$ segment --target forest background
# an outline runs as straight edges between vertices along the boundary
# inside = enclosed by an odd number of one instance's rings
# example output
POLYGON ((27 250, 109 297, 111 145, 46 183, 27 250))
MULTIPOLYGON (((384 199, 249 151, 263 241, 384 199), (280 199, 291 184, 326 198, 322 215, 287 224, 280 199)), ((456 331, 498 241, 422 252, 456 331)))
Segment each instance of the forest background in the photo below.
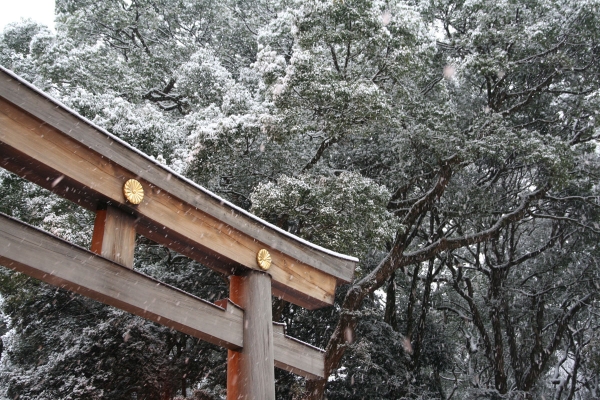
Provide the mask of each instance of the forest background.
MULTIPOLYGON (((291 335, 326 349, 326 379, 309 382, 283 371, 276 371, 278 399, 597 399, 600 394, 600 293, 598 113, 600 109, 600 1, 586 0, 56 0, 56 33, 29 20, 9 25, 0 36, 0 63, 155 159, 240 206, 307 240, 362 259, 354 282, 339 289, 334 306, 310 312, 274 298, 274 319, 285 322, 291 335)), ((209 344, 2 268, 0 274, 2 347, 0 363, 0 395, 7 399, 217 399, 225 397, 226 352, 209 344)), ((89 247, 94 215, 1 169, 0 174, 0 210, 78 244, 89 247)), ((138 239, 135 268, 210 301, 227 296, 227 278, 143 238, 138 239)))

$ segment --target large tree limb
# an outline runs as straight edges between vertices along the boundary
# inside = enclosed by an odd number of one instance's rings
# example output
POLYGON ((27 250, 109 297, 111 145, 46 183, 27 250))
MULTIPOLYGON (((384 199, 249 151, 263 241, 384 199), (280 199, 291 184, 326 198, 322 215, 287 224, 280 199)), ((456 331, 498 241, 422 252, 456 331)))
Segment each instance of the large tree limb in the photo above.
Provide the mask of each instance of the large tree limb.
MULTIPOLYGON (((512 211, 503 215, 489 228, 485 230, 456 238, 448 238, 444 237, 421 249, 404 254, 407 244, 404 240, 408 234, 408 229, 402 234, 398 235, 390 252, 373 271, 351 287, 343 302, 340 318, 326 348, 325 376, 329 376, 334 370, 338 368, 347 347, 348 338, 353 336, 353 332, 358 321, 356 311, 360 308, 365 297, 381 287, 397 269, 428 260, 443 252, 452 250, 482 242, 495 236, 510 223, 517 221, 525 216, 533 202, 544 197, 548 187, 544 187, 533 192, 524 195, 519 206, 512 211)), ((440 173, 437 184, 424 197, 414 204, 412 209, 407 214, 409 218, 405 216, 404 222, 415 221, 421 213, 427 211, 427 204, 431 205, 435 199, 442 195, 451 175, 440 173), (439 184, 441 189, 436 189, 439 184)), ((314 400, 323 398, 327 378, 307 382, 305 398, 314 400)))
POLYGON ((557 326, 556 330, 551 340, 544 348, 540 348, 537 355, 538 359, 537 362, 531 364, 524 373, 523 386, 518 389, 529 391, 535 384, 539 376, 545 369, 552 356, 562 340, 565 330, 567 329, 570 322, 580 309, 589 304, 592 299, 597 296, 597 292, 586 294, 583 298, 575 300, 573 305, 564 312, 560 319, 556 322, 557 326))
POLYGON ((429 245, 413 252, 407 253, 402 256, 401 262, 405 265, 407 265, 425 261, 437 254, 482 242, 491 238, 498 234, 499 231, 510 223, 520 220, 527 213, 529 205, 534 201, 543 198, 546 192, 547 188, 542 188, 523 197, 520 205, 513 211, 500 217, 491 227, 486 230, 456 238, 450 238, 442 237, 429 245))
POLYGON ((324 140, 321 143, 315 154, 307 164, 303 167, 302 172, 305 172, 312 168, 321 158, 326 149, 340 140, 336 137, 329 137, 324 140))

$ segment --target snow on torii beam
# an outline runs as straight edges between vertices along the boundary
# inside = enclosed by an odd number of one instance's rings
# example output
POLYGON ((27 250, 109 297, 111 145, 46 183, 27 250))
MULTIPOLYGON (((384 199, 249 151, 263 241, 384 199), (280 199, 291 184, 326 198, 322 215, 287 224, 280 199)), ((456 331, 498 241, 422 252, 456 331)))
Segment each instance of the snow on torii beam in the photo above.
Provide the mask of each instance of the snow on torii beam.
POLYGON ((269 224, 229 203, 203 188, 169 170, 38 90, 7 70, 0 68, 0 166, 87 208, 95 212, 99 204, 109 203, 136 216, 136 232, 223 273, 231 274, 243 269, 259 270, 256 260, 257 252, 264 247, 271 253, 272 265, 268 272, 272 279, 273 295, 309 309, 314 309, 333 304, 336 284, 351 281, 358 259, 332 252, 304 241, 269 224), (124 182, 131 178, 139 180, 145 188, 145 198, 139 206, 133 206, 125 201, 122 190, 124 182))
POLYGON ((60 286, 230 349, 228 365, 228 399, 275 399, 273 365, 309 378, 324 377, 324 351, 286 336, 281 325, 271 322, 271 293, 310 310, 332 304, 337 283, 351 281, 358 259, 332 252, 304 241, 263 221, 164 167, 48 96, 9 71, 0 66, 0 166, 97 213, 91 253, 5 216, 0 216, 0 263, 52 284, 60 286), (230 295, 244 307, 244 311, 226 301, 221 308, 131 270, 136 232, 232 277, 230 295), (135 206, 125 201, 122 185, 131 178, 141 181, 145 194, 143 201, 135 206), (272 263, 267 275, 259 269, 256 257, 261 248, 271 252, 272 263))

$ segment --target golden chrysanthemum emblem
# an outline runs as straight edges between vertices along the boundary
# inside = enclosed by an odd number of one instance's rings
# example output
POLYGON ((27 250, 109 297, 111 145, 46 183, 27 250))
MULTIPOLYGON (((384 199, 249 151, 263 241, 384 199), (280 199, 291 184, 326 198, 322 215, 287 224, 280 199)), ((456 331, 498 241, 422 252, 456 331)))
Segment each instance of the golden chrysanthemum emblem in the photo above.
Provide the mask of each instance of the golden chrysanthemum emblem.
POLYGON ((144 195, 144 191, 141 183, 134 179, 129 179, 124 185, 123 189, 124 195, 127 201, 133 204, 137 205, 141 203, 143 199, 144 195))
POLYGON ((270 253, 265 249, 261 249, 257 254, 257 261, 260 268, 265 271, 269 269, 271 265, 271 261, 272 261, 270 253))

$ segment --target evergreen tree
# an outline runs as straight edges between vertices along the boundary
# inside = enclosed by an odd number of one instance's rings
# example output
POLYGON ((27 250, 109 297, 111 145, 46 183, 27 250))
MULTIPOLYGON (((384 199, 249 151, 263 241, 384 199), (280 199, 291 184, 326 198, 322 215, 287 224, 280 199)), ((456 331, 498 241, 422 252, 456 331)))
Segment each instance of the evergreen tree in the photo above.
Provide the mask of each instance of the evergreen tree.
MULTIPOLYGON (((599 159, 597 151, 600 74, 600 3, 596 0, 395 0, 125 1, 58 0, 56 34, 30 21, 9 25, 0 36, 0 63, 159 161, 282 228, 313 242, 361 258, 355 281, 337 290, 335 306, 312 312, 274 299, 274 318, 287 323, 289 334, 327 349, 326 379, 308 382, 282 371, 277 372, 278 398, 528 399, 533 398, 582 399, 598 397, 598 292, 600 285, 597 248, 599 159)), ((7 398, 124 398, 223 397, 225 388, 225 352, 181 334, 2 269, 0 280, 5 327, 0 378, 7 398)), ((0 173, 1 211, 86 247, 91 235, 92 215, 6 172, 0 173)), ((227 278, 140 237, 135 268, 210 301, 227 296, 227 278)))

